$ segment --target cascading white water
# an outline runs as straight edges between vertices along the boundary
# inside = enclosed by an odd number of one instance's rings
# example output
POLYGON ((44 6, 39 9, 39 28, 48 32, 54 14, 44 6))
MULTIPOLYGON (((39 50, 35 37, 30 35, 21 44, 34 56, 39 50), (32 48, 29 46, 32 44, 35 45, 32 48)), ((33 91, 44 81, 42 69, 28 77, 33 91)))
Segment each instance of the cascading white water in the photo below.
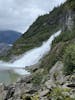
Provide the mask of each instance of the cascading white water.
POLYGON ((41 46, 37 48, 32 49, 25 53, 21 58, 17 60, 12 63, 8 62, 8 63, 1 61, 0 62, 0 66, 4 66, 3 68, 3 70, 5 66, 5 70, 6 68, 7 67, 12 68, 13 66, 14 71, 19 74, 22 75, 28 74, 30 73, 22 69, 14 69, 16 68, 14 67, 19 68, 19 67, 22 68, 21 67, 24 68, 26 67, 24 66, 30 66, 35 64, 39 62, 39 60, 43 58, 44 54, 45 55, 50 51, 52 42, 55 38, 56 37, 60 35, 61 34, 61 30, 59 30, 59 31, 55 33, 45 42, 43 42, 42 46, 41 46))

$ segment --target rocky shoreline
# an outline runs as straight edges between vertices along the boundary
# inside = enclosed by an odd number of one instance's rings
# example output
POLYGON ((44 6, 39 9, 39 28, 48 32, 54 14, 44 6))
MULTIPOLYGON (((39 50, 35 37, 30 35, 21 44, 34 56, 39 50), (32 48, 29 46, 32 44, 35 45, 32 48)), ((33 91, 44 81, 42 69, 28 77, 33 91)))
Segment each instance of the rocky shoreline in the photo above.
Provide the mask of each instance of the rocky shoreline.
MULTIPOLYGON (((4 84, 0 84, 0 100, 56 100, 60 99, 58 100, 63 100, 62 98, 64 98, 64 100, 71 100, 75 100, 75 74, 66 76, 62 74, 64 73, 62 72, 63 64, 63 63, 59 61, 50 69, 50 70, 48 74, 47 75, 46 80, 42 83, 38 84, 38 85, 33 83, 33 74, 30 75, 22 78, 17 81, 16 83, 6 86, 4 84)), ((35 67, 36 68, 33 68, 37 70, 33 70, 34 72, 32 73, 36 73, 36 71, 40 70, 41 72, 41 68, 39 68, 39 69, 35 67)), ((43 79, 42 80, 43 82, 43 79)))

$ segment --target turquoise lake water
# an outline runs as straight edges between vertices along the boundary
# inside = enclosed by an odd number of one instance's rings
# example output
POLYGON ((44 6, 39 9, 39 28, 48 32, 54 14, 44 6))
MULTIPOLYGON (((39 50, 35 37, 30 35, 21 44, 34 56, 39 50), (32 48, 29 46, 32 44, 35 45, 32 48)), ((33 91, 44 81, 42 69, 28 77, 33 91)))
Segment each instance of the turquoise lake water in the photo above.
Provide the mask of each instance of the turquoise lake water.
POLYGON ((0 83, 9 84, 10 84, 17 81, 18 77, 19 78, 21 77, 12 71, 6 71, 8 70, 4 71, 0 71, 0 83))

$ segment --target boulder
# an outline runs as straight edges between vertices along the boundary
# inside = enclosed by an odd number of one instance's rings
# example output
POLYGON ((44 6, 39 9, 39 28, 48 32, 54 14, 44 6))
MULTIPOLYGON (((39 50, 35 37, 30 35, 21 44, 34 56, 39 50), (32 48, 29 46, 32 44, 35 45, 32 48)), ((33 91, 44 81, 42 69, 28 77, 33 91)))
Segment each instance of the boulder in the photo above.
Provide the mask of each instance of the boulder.
POLYGON ((0 83, 0 93, 2 93, 5 87, 3 83, 0 83))
POLYGON ((26 65, 25 70, 31 71, 29 72, 34 72, 38 70, 40 66, 40 63, 42 62, 40 62, 36 64, 31 66, 27 66, 26 65))
POLYGON ((40 92, 39 91, 39 96, 42 97, 46 96, 49 92, 49 89, 46 89, 44 90, 40 92))
POLYGON ((45 82, 45 85, 47 89, 52 89, 53 87, 57 87, 56 86, 53 81, 54 80, 49 80, 45 82))
POLYGON ((50 80, 53 80, 53 83, 56 82, 60 84, 63 84, 66 80, 65 75, 63 75, 63 63, 60 61, 58 61, 52 68, 52 70, 51 68, 49 72, 50 80))

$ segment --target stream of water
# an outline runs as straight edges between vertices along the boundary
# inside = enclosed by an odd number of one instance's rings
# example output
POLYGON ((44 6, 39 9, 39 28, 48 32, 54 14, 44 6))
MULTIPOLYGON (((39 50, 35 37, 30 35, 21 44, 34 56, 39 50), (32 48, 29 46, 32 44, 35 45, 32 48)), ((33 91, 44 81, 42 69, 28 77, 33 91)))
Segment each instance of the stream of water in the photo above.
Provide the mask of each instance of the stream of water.
POLYGON ((13 63, 0 61, 0 70, 1 68, 0 73, 0 82, 5 82, 6 80, 13 81, 13 79, 16 79, 14 78, 19 76, 17 75, 22 75, 31 74, 22 68, 25 68, 26 66, 30 66, 38 63, 40 60, 41 59, 49 52, 51 48, 52 42, 55 38, 56 37, 60 35, 61 34, 61 30, 59 30, 59 31, 53 34, 47 41, 43 42, 43 43, 40 47, 32 49, 23 54, 23 56, 15 61, 13 63))

